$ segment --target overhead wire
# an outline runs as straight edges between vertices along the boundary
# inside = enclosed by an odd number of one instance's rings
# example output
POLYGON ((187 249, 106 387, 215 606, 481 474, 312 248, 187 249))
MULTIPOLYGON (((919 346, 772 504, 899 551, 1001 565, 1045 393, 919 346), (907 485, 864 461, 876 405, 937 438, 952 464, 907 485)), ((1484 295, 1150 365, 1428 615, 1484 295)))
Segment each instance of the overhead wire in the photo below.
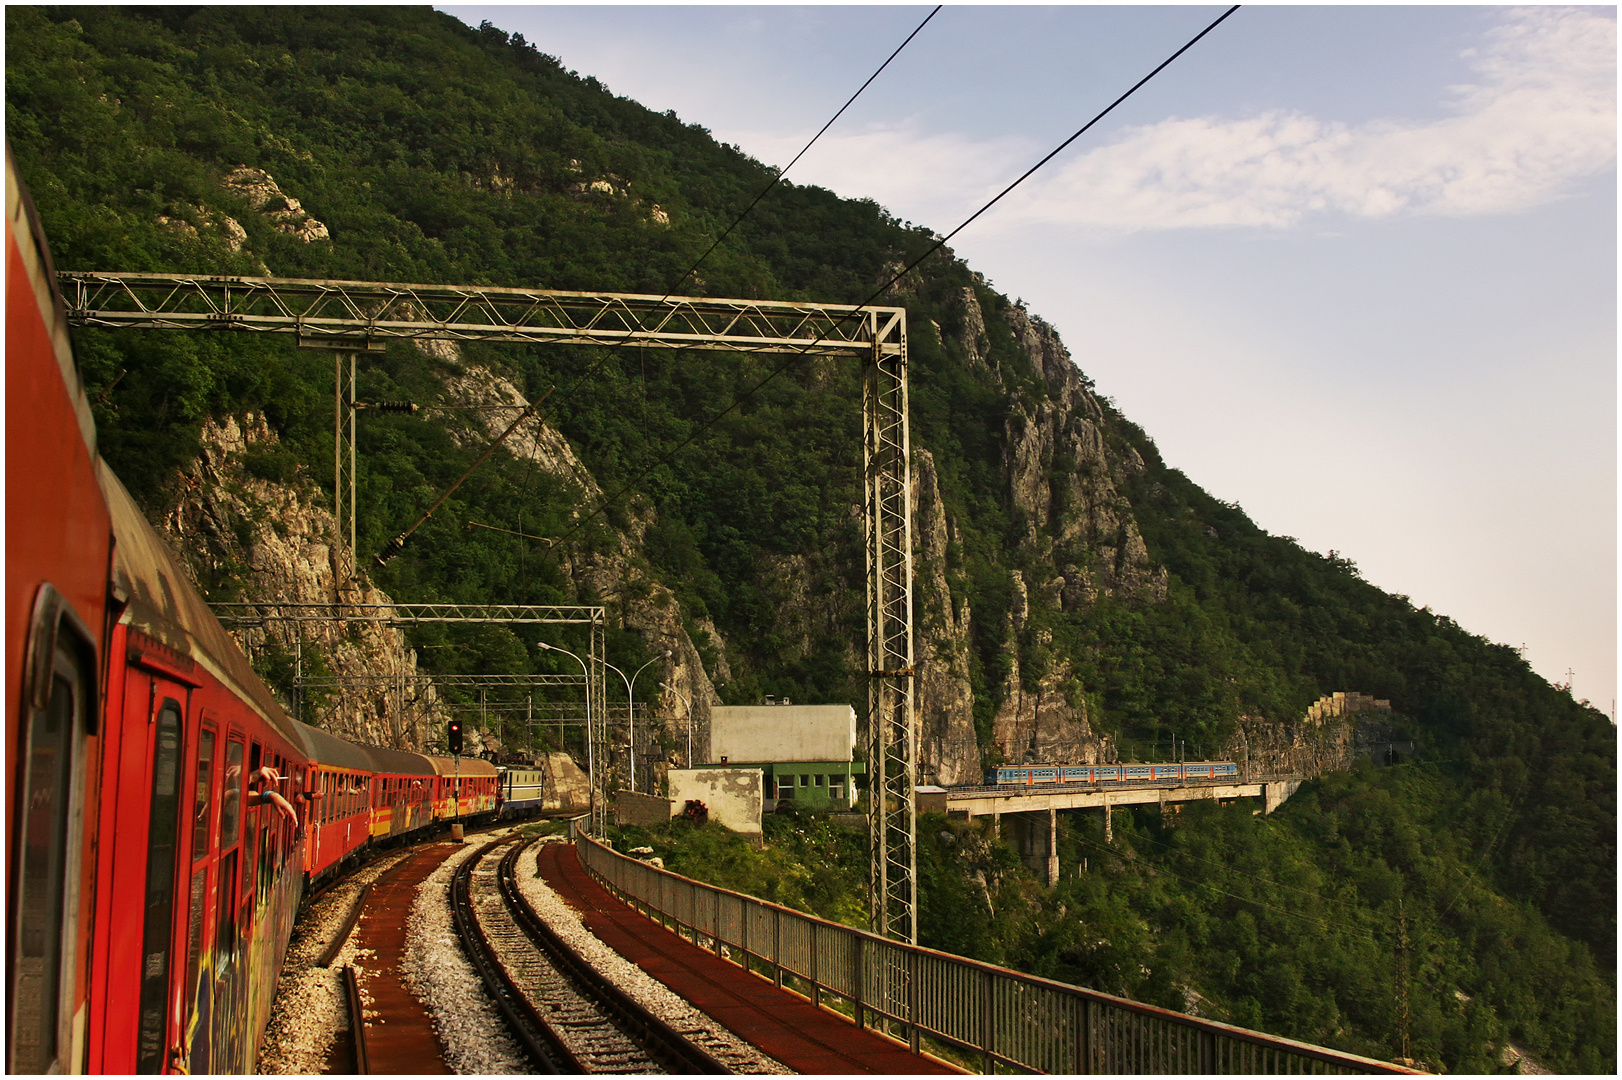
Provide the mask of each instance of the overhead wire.
MULTIPOLYGON (((1157 66, 950 232, 936 241, 921 255, 895 274, 835 324, 836 329, 862 314, 876 300, 1031 176, 1103 119, 1239 9, 1241 5, 1235 4, 1157 66)), ((667 463, 677 454, 805 356, 811 347, 807 345, 789 356, 787 360, 713 416, 654 463, 633 478, 558 539, 566 540, 607 509, 653 472, 667 463)))
MULTIPOLYGON (((660 303, 669 300, 681 286, 775 187, 782 181, 785 176, 938 13, 944 5, 937 5, 814 135, 786 166, 776 171, 770 181, 732 221, 722 232, 666 289, 660 303)), ((605 352, 563 391, 561 397, 566 399, 599 369, 606 360, 605 352)), ((519 501, 519 525, 522 526, 523 508, 536 463, 532 456, 519 501)), ((643 426, 646 431, 646 375, 644 354, 642 366, 643 388, 643 426)), ((657 468, 661 461, 649 469, 657 468)))
POLYGON ((666 300, 730 234, 737 226, 782 179, 822 136, 940 11, 943 5, 937 5, 924 19, 823 126, 787 165, 777 172, 768 184, 677 280, 666 292, 666 300))
MULTIPOLYGON (((787 173, 907 46, 941 9, 942 5, 937 5, 930 13, 864 82, 794 157, 788 165, 777 171, 768 183, 691 265, 666 288, 659 302, 663 303, 675 295, 677 290, 720 245, 771 190, 779 184, 787 173)), ((600 367, 606 357, 600 357, 563 393, 566 398, 600 367)))

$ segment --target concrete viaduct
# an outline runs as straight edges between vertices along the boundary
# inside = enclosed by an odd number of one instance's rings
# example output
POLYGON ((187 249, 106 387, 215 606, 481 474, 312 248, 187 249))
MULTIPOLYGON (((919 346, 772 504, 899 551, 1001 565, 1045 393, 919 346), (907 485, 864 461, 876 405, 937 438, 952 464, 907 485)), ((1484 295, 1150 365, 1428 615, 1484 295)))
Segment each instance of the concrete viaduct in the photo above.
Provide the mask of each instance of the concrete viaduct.
POLYGON ((946 789, 945 804, 950 816, 971 818, 991 815, 1000 834, 1002 819, 1010 816, 1014 838, 1026 864, 1039 873, 1045 870, 1050 888, 1058 882, 1057 815, 1059 810, 1096 809, 1103 811, 1106 842, 1112 839, 1111 813, 1115 807, 1158 804, 1164 814, 1166 805, 1194 801, 1260 798, 1263 804, 1260 813, 1271 813, 1299 788, 1304 779, 1299 776, 1276 776, 1250 782, 1179 783, 1174 786, 1150 785, 1049 785, 1043 790, 1002 787, 962 787, 946 789))

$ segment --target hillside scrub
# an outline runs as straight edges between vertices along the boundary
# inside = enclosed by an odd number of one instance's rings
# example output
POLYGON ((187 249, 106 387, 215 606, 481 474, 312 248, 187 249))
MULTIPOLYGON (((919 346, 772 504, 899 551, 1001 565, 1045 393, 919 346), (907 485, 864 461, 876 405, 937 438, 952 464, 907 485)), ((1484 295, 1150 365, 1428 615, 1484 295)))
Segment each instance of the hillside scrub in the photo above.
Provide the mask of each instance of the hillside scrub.
MULTIPOLYGON (((1291 724, 1320 696, 1349 689, 1392 701, 1394 735, 1415 747, 1400 767, 1323 777, 1266 820, 1240 809, 1184 811, 1173 829, 1122 815, 1110 853, 1087 820, 1067 821, 1061 886, 1047 893, 975 824, 920 824, 920 923, 927 944, 1384 1057, 1393 1050, 1391 919, 1408 920, 1415 1055, 1453 1069, 1492 1069, 1507 1038, 1553 1067, 1615 1071, 1616 732, 1606 716, 1538 677, 1517 652, 1364 582, 1351 562, 1267 533, 1172 466, 1065 355, 1049 327, 943 250, 884 298, 908 308, 913 446, 931 455, 940 493, 942 595, 921 599, 918 644, 962 680, 966 772, 1026 753, 1008 734, 1035 728, 1038 696, 1124 760, 1158 760, 1172 736, 1206 755, 1234 754, 1239 721, 1291 724)), ((57 268, 474 284, 662 294, 771 178, 772 170, 677 116, 649 111, 494 25, 474 30, 428 8, 12 6, 6 9, 6 135, 45 224, 57 268), (262 205, 229 177, 259 169, 301 207, 262 205)), ((494 455, 372 580, 399 601, 607 605, 610 655, 627 667, 659 654, 625 615, 658 584, 725 704, 777 697, 865 705, 860 377, 853 365, 805 360, 740 401, 781 360, 706 352, 468 344, 453 355, 397 343, 360 359, 359 398, 447 405, 446 380, 473 366, 496 372, 530 400, 555 387, 544 414, 600 491, 630 493, 600 514, 581 481, 515 453, 494 455), (583 562, 612 555, 626 566, 624 595, 581 575, 583 562)), ((279 442, 244 465, 262 478, 332 476, 332 360, 278 335, 81 331, 74 338, 104 454, 154 520, 169 510, 206 418, 263 413, 279 442)), ((858 302, 936 239, 872 203, 781 183, 683 286, 698 295, 858 302)), ((418 415, 363 414, 359 432, 360 561, 409 525, 476 459, 489 437, 467 412, 430 409, 418 415)), ((764 854, 699 829, 666 859, 846 922, 861 923, 866 864, 849 837, 773 821, 764 854)), ((445 626, 412 631, 423 669, 439 675, 571 673, 570 662, 512 634, 445 626)), ((240 599, 246 582, 225 574, 204 583, 211 599, 240 599)), ((268 652, 266 674, 286 682, 287 657, 268 652)), ((657 680, 642 680, 638 710, 654 705, 657 680)))

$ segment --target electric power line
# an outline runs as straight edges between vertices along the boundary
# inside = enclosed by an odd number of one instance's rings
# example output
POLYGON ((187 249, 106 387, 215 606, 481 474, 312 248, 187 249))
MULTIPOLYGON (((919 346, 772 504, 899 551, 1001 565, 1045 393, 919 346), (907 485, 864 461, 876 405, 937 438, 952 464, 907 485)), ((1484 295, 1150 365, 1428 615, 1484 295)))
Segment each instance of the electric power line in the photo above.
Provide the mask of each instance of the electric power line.
MULTIPOLYGON (((736 217, 710 245, 666 290, 661 302, 668 300, 683 283, 782 179, 788 172, 923 29, 941 9, 942 5, 937 5, 925 18, 836 112, 786 166, 776 172, 772 179, 736 217)), ((562 396, 567 398, 598 370, 606 359, 606 355, 602 355, 571 384, 562 396)), ((522 491, 527 495, 535 464, 532 457, 522 491)), ((521 530, 523 521, 523 500, 520 500, 519 523, 521 530)), ((662 464, 662 460, 646 471, 650 472, 662 464)), ((644 385, 644 427, 645 423, 645 389, 644 385)))
MULTIPOLYGON (((1235 4, 1054 149, 907 266, 898 272, 838 322, 837 327, 862 314, 867 307, 964 229, 1085 133, 1234 13, 1241 5, 1235 4)), ((558 539, 566 540, 607 509, 643 480, 789 368, 806 354, 809 345, 792 355, 763 379, 734 399, 732 403, 703 424, 654 463, 631 479, 558 539)))
POLYGON ((839 110, 835 113, 787 165, 777 172, 770 182, 750 203, 710 246, 677 280, 667 291, 666 300, 730 234, 749 212, 781 181, 783 177, 810 149, 896 57, 938 13, 943 5, 937 5, 930 13, 873 73, 839 110))

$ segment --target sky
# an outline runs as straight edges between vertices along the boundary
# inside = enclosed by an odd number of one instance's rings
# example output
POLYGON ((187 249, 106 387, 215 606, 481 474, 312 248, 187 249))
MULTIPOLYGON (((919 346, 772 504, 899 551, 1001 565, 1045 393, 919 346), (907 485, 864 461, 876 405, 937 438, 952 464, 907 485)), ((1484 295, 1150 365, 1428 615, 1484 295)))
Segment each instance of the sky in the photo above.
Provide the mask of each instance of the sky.
MULTIPOLYGON (((1272 532, 1356 562, 1365 579, 1523 652, 1536 671, 1614 716, 1617 648, 1617 46, 1614 8, 1244 6, 950 243, 957 255, 1058 330, 1079 367, 1156 441, 1165 461, 1272 532)), ((1220 15, 1222 7, 945 6, 787 176, 878 203, 900 218, 947 234, 1220 15)), ((656 111, 671 110, 767 164, 784 166, 930 12, 930 6, 483 6, 440 7, 473 26, 485 19, 656 111)))

